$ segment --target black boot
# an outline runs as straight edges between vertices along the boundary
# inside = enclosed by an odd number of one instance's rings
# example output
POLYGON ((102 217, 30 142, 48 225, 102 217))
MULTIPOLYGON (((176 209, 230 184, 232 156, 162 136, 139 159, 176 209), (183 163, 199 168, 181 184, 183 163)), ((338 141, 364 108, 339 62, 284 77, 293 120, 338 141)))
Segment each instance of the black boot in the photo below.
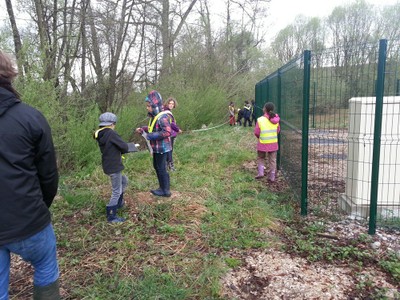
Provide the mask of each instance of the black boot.
POLYGON ((119 209, 123 207, 124 207, 124 198, 123 200, 124 193, 120 193, 122 194, 119 196, 117 207, 119 209))
POLYGON ((123 222, 126 220, 123 218, 121 218, 117 216, 117 205, 113 206, 106 206, 107 221, 110 223, 118 223, 123 222))
POLYGON ((162 188, 162 181, 161 181, 159 173, 157 171, 156 175, 157 173, 157 177, 159 184, 160 187, 156 189, 150 190, 151 193, 156 196, 159 196, 163 193, 162 188))
POLYGON ((159 196, 160 196, 161 193, 162 195, 163 191, 160 186, 158 189, 154 189, 149 191, 154 195, 159 196))
POLYGON ((160 188, 156 190, 151 190, 151 193, 156 196, 165 197, 169 197, 171 196, 170 189, 170 178, 168 173, 163 174, 165 175, 159 177, 160 188))
POLYGON ((49 285, 41 287, 42 286, 34 286, 33 295, 33 299, 36 300, 58 300, 62 298, 60 298, 59 287, 59 280, 57 279, 56 281, 49 285))
POLYGON ((167 172, 163 177, 162 179, 163 183, 162 185, 163 187, 163 195, 160 195, 164 197, 169 197, 171 196, 170 187, 170 176, 167 172))
POLYGON ((149 191, 154 195, 157 196, 163 196, 164 194, 163 190, 160 188, 158 189, 149 191))

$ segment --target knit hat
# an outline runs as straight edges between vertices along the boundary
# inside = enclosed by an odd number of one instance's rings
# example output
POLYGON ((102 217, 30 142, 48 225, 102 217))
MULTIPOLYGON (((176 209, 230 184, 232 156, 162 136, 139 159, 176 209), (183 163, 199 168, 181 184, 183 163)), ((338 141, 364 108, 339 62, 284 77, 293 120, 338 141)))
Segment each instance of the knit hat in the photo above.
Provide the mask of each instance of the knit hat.
POLYGON ((114 114, 110 112, 106 112, 102 114, 101 114, 99 118, 100 124, 99 122, 99 127, 105 126, 109 126, 117 122, 117 116, 114 114))
POLYGON ((161 95, 155 90, 154 90, 150 92, 145 99, 146 102, 149 102, 152 108, 152 110, 151 114, 154 116, 158 114, 158 113, 162 111, 162 106, 163 108, 162 101, 163 101, 161 95))

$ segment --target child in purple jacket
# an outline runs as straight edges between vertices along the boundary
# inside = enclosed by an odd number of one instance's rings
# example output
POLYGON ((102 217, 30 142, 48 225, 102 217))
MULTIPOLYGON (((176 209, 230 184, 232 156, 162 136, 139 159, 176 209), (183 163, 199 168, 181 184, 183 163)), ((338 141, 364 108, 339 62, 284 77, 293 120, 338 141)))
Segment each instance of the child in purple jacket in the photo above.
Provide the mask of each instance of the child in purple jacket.
POLYGON ((168 111, 169 119, 171 127, 171 137, 170 135, 172 151, 168 152, 167 159, 167 163, 168 167, 171 171, 175 171, 175 169, 173 159, 173 148, 175 139, 178 133, 182 133, 182 130, 177 126, 176 121, 172 113, 172 110, 177 107, 177 102, 175 98, 171 97, 170 96, 164 104, 164 111, 168 111))
POLYGON ((256 124, 254 131, 255 136, 258 138, 257 149, 257 163, 258 175, 254 178, 261 179, 264 175, 264 161, 266 157, 268 162, 269 181, 274 183, 276 174, 276 160, 278 148, 278 134, 280 130, 280 126, 279 123, 280 119, 279 115, 273 112, 274 108, 274 104, 268 101, 264 106, 263 111, 264 115, 258 118, 256 124))

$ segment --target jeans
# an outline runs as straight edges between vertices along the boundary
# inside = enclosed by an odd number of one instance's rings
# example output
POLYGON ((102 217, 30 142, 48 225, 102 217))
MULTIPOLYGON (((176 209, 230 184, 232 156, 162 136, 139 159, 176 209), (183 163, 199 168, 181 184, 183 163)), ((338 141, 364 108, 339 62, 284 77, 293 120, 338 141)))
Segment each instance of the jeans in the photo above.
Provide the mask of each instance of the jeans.
POLYGON ((111 197, 108 204, 106 205, 109 207, 115 206, 118 204, 118 200, 120 196, 125 190, 127 186, 128 182, 128 181, 127 177, 120 172, 118 172, 109 175, 110 179, 111 179, 112 191, 111 197))
POLYGON ((8 291, 10 268, 10 253, 16 254, 22 257, 25 261, 30 263, 34 269, 34 286, 46 286, 51 284, 57 280, 59 276, 59 272, 56 249, 56 238, 51 224, 50 224, 38 233, 21 241, 11 243, 0 246, 0 300, 8 300, 8 291))

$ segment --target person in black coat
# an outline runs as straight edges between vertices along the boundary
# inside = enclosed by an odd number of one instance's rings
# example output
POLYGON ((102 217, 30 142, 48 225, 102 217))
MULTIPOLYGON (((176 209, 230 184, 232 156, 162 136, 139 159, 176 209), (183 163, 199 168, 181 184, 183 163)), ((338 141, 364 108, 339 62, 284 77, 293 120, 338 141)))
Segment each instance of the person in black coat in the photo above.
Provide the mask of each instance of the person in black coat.
POLYGON ((245 103, 243 110, 243 116, 244 120, 243 125, 245 128, 247 123, 251 128, 251 120, 250 122, 251 114, 251 107, 249 103, 250 102, 246 100, 245 103))
POLYGON ((128 183, 128 180, 126 176, 121 173, 124 168, 122 161, 122 154, 129 152, 129 144, 122 140, 122 139, 114 129, 117 121, 116 115, 110 112, 105 112, 99 116, 99 129, 95 131, 94 136, 98 143, 102 156, 102 166, 104 173, 108 175, 110 178, 112 189, 111 196, 106 208, 107 221, 113 223, 123 222, 125 220, 117 216, 117 210, 123 207, 124 204, 123 195, 128 183))
POLYGON ((32 265, 35 271, 33 281, 33 299, 59 299, 59 271, 57 258, 56 239, 51 222, 50 208, 56 195, 58 187, 58 173, 50 126, 44 116, 36 109, 22 102, 18 93, 12 85, 12 81, 18 74, 16 67, 11 58, 0 50, 0 194, 0 299, 8 299, 8 291, 10 267, 10 253, 17 254, 32 265))

